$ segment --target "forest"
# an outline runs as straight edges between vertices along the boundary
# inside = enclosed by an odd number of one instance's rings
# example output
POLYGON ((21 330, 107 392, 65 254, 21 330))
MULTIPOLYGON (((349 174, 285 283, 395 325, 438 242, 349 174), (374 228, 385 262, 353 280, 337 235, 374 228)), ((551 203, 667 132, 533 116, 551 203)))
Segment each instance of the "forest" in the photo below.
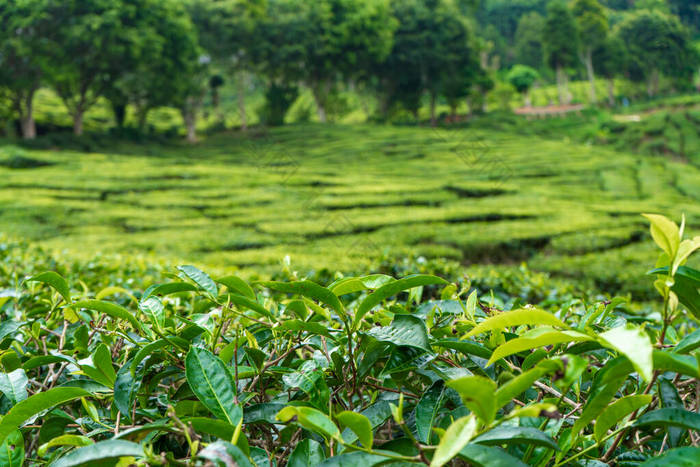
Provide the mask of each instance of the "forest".
POLYGON ((145 466, 231 467, 370 466, 574 467, 700 466, 700 0, 0 0, 0 467, 145 466))

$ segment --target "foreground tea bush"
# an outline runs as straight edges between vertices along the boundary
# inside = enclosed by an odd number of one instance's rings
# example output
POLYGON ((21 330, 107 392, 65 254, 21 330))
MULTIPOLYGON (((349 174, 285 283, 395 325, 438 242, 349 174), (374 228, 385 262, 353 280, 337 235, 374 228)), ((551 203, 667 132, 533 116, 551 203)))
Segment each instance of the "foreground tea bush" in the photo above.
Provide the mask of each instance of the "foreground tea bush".
POLYGON ((82 282, 69 283, 58 272, 44 271, 1 293, 0 356, 0 466, 41 465, 69 466, 82 465, 443 465, 450 463, 484 466, 603 465, 603 461, 627 465, 695 465, 700 463, 698 397, 700 331, 693 326, 700 318, 700 272, 683 264, 700 245, 700 237, 683 241, 683 228, 663 217, 650 215, 652 237, 663 251, 653 271, 662 298, 654 311, 637 314, 620 299, 598 302, 549 300, 540 305, 500 309, 493 297, 425 273, 396 279, 382 274, 337 279, 326 287, 308 280, 271 281, 249 284, 234 275, 215 279, 196 268, 182 265, 170 280, 133 294, 131 288, 112 286, 93 292, 82 282))

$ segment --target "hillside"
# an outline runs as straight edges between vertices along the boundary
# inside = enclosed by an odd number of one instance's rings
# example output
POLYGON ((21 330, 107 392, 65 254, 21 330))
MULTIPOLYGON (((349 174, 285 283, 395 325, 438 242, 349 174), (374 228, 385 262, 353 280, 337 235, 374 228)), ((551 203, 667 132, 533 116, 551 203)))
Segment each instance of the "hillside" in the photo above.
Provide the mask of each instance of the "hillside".
POLYGON ((147 253, 216 268, 238 269, 263 275, 279 270, 281 260, 289 254, 294 269, 365 270, 381 258, 442 257, 469 266, 483 264, 515 266, 526 260, 534 270, 547 271, 608 292, 649 291, 647 282, 639 280, 653 248, 640 212, 662 212, 677 218, 684 212, 691 227, 699 227, 700 171, 694 166, 658 157, 620 153, 604 148, 491 131, 380 126, 324 126, 310 123, 246 135, 219 134, 196 146, 144 144, 122 144, 118 153, 100 151, 87 153, 64 150, 31 150, 9 145, 0 149, 1 199, 0 231, 85 259, 96 253, 147 253))

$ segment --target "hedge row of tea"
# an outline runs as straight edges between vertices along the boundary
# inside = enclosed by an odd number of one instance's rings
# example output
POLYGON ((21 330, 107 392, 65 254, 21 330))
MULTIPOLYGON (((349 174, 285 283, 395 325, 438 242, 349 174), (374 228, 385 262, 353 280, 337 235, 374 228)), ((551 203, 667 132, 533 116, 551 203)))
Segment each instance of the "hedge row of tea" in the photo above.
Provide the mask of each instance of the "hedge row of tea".
POLYGON ((214 278, 190 265, 172 271, 128 261, 121 267, 95 262, 83 266, 84 281, 71 276, 80 267, 54 264, 35 249, 6 242, 0 252, 3 270, 0 304, 0 466, 49 465, 303 466, 384 465, 562 466, 567 465, 698 465, 700 349, 700 272, 688 266, 686 261, 700 246, 700 237, 683 240, 685 228, 657 215, 648 215, 653 239, 662 250, 653 273, 659 301, 643 311, 618 298, 603 301, 547 299, 536 306, 496 301, 493 295, 425 273, 396 278, 383 274, 352 277, 339 276, 325 285, 290 274, 288 280, 250 283, 232 275, 214 278), (50 269, 28 277, 17 273, 31 256, 50 269))
POLYGON ((612 293, 633 292, 636 298, 647 299, 653 296, 643 277, 652 250, 640 212, 665 212, 677 220, 684 211, 692 228, 700 226, 700 172, 695 166, 658 157, 619 153, 597 147, 482 130, 375 126, 324 126, 310 124, 242 137, 229 134, 214 135, 196 148, 155 144, 131 145, 124 142, 105 151, 96 140, 88 152, 32 150, 9 146, 0 149, 0 231, 88 260, 99 252, 150 253, 176 264, 197 262, 215 273, 235 266, 242 276, 276 274, 282 258, 290 256, 292 267, 300 271, 329 269, 353 274, 369 270, 378 260, 410 256, 449 261, 472 267, 487 264, 513 269, 526 260, 531 268, 612 293))

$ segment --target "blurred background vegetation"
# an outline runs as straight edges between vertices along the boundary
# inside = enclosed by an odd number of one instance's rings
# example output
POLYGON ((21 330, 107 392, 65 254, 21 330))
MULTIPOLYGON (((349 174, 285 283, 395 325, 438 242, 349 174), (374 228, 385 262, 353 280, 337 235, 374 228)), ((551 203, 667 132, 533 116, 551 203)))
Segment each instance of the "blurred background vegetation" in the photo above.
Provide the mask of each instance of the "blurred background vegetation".
POLYGON ((287 255, 293 267, 322 274, 362 271, 403 263, 479 275, 520 273, 523 264, 586 289, 647 295, 651 292, 643 273, 652 249, 640 211, 663 212, 697 229, 700 192, 700 98, 698 88, 700 2, 673 0, 317 0, 11 0, 0 2, 0 231, 10 239, 23 239, 70 258, 88 259, 100 254, 146 255, 154 261, 195 262, 211 269, 237 269, 247 276, 272 276, 287 255))

